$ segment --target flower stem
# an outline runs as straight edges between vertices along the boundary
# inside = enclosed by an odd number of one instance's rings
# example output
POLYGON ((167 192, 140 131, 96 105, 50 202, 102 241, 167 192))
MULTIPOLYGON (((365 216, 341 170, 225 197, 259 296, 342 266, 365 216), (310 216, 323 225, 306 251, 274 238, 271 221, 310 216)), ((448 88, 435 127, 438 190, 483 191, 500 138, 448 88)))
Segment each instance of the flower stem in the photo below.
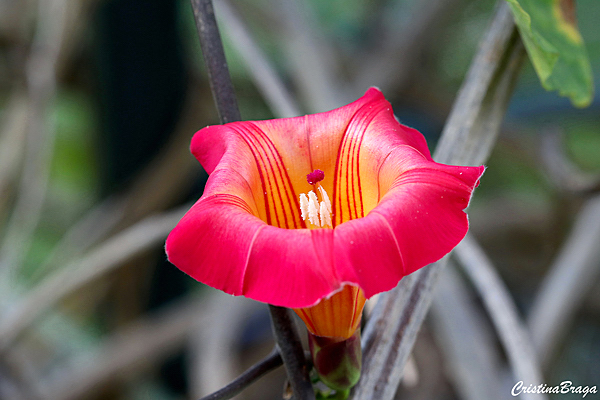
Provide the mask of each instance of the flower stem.
POLYGON ((191 0, 192 6, 199 35, 204 60, 207 67, 210 85, 214 100, 216 104, 221 123, 227 123, 241 120, 241 116, 239 110, 225 55, 214 12, 212 0, 191 0))
POLYGON ((298 334, 290 314, 290 310, 285 308, 269 305, 271 316, 274 335, 282 357, 293 392, 295 400, 314 400, 315 396, 309 376, 309 370, 304 355, 298 334))
POLYGON ((201 400, 224 400, 229 399, 242 392, 242 390, 254 382, 265 374, 278 367, 282 364, 282 359, 277 349, 275 349, 265 358, 253 366, 225 387, 211 394, 200 399, 201 400))
MULTIPOLYGON (((204 59, 207 66, 211 90, 215 101, 221 122, 226 123, 242 120, 240 114, 224 51, 215 16, 212 0, 191 0, 204 59)), ((289 310, 281 307, 269 306, 272 320, 273 329, 278 347, 285 366, 294 395, 295 400, 315 400, 315 395, 308 374, 308 369, 306 364, 303 350, 296 330, 289 314, 289 310)))

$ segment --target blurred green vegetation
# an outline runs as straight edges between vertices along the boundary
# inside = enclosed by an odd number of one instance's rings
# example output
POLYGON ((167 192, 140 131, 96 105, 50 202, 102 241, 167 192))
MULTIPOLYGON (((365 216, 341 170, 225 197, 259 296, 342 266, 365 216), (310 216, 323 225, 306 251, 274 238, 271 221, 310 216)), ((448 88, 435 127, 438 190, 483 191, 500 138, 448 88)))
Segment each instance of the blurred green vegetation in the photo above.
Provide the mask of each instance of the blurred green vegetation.
POLYGON ((51 168, 51 186, 53 190, 52 194, 56 196, 53 200, 64 207, 71 215, 65 216, 72 218, 91 205, 98 195, 99 176, 95 139, 98 134, 98 118, 94 103, 86 92, 76 88, 70 90, 66 89, 60 90, 57 95, 51 117, 55 124, 56 133, 54 155, 51 168))
POLYGON ((583 119, 574 121, 566 136, 569 153, 574 161, 584 170, 591 172, 600 172, 600 132, 598 129, 598 121, 583 119))

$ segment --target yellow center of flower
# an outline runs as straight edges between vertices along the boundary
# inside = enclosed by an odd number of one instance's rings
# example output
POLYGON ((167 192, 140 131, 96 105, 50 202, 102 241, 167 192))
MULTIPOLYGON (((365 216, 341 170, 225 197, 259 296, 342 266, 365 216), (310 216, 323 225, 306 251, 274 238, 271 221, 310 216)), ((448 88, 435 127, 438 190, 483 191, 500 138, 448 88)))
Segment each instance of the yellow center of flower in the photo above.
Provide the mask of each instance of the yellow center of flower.
MULTIPOLYGON (((357 286, 347 285, 331 296, 323 299, 314 306, 294 310, 306 324, 310 332, 316 335, 344 340, 352 336, 358 327, 361 319, 361 315, 365 300, 363 291, 357 286)), ((316 192, 312 190, 307 193, 302 193, 299 197, 301 216, 309 229, 333 228, 332 219, 333 214, 330 198, 319 182, 324 179, 324 173, 318 169, 307 175, 308 183, 316 186, 316 192)))

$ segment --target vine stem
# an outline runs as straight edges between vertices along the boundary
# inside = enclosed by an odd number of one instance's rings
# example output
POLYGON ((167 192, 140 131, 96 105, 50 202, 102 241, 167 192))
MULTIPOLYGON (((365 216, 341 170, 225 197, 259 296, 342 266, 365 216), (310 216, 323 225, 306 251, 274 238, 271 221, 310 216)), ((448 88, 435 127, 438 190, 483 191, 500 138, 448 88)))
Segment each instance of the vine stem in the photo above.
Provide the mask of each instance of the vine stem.
POLYGON ((294 396, 294 400, 315 400, 314 391, 309 376, 309 370, 298 334, 293 321, 290 310, 282 307, 269 305, 269 309, 271 314, 272 324, 274 334, 280 354, 283 360, 294 396))
POLYGON ((275 348, 269 355, 259 362, 251 367, 229 384, 221 389, 207 396, 201 398, 200 400, 225 400, 230 399, 241 392, 242 390, 267 373, 282 365, 283 362, 281 357, 277 348, 275 348))
MULTIPOLYGON (((227 123, 241 120, 241 118, 222 43, 215 16, 212 0, 191 0, 204 59, 207 66, 210 85, 219 115, 221 123, 227 123)), ((298 334, 288 309, 269 305, 274 335, 293 391, 295 400, 315 400, 314 392, 308 376, 308 370, 304 354, 298 334)))
POLYGON ((241 120, 241 116, 239 110, 235 93, 229 72, 223 47, 214 12, 214 8, 211 0, 191 0, 204 60, 207 67, 210 86, 220 119, 222 124, 241 120))

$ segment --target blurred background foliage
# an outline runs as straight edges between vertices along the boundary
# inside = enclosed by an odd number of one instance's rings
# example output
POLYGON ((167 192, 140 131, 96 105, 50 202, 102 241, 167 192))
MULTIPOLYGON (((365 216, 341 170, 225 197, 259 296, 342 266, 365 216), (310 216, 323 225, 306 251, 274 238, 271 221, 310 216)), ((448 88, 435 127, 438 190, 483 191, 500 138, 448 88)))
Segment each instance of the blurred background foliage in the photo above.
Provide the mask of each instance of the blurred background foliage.
MULTIPOLYGON (((199 198, 206 175, 187 150, 194 131, 217 122, 189 2, 149 0, 0 0, 0 229, 2 266, 0 298, 0 333, 7 331, 24 301, 36 287, 57 272, 77 261, 106 241, 152 215, 199 198)), ((266 353, 272 345, 266 309, 253 303, 219 297, 166 262, 160 239, 102 276, 69 293, 23 329, 8 349, 0 347, 0 398, 51 399, 191 399, 215 389, 266 353), (143 348, 136 357, 131 346, 134 342, 143 348), (151 336, 165 332, 167 339, 151 336)), ((358 98, 371 85, 380 86, 402 122, 423 131, 432 150, 494 8, 495 1, 441 0, 312 0, 308 1, 236 0, 233 5, 299 105, 300 113, 324 111, 358 98), (328 67, 303 72, 333 79, 337 98, 311 98, 299 77, 298 56, 328 67), (308 42, 294 43, 298 36, 286 15, 291 12, 308 35, 308 42)), ((524 316, 528 313, 539 288, 586 199, 597 192, 600 173, 600 100, 597 94, 589 108, 575 109, 567 99, 544 90, 528 60, 524 65, 498 142, 469 210, 472 232, 481 240, 524 316), (576 179, 557 177, 551 167, 555 159, 567 160, 576 179), (597 185, 568 186, 582 176, 597 185), (544 144, 549 137, 556 139, 550 147, 544 144)), ((547 384, 568 380, 583 385, 600 384, 600 302, 597 273, 592 287, 566 324, 567 331, 544 370, 547 384)), ((416 344, 417 381, 407 381, 398 398, 459 399, 459 392, 444 366, 443 353, 428 322, 416 344)), ((225 23, 221 29, 243 119, 264 119, 278 116, 263 98, 225 23)), ((600 75, 600 1, 578 1, 577 18, 597 82, 600 75)), ((283 385, 282 369, 247 390, 246 399, 279 398, 283 385)))

